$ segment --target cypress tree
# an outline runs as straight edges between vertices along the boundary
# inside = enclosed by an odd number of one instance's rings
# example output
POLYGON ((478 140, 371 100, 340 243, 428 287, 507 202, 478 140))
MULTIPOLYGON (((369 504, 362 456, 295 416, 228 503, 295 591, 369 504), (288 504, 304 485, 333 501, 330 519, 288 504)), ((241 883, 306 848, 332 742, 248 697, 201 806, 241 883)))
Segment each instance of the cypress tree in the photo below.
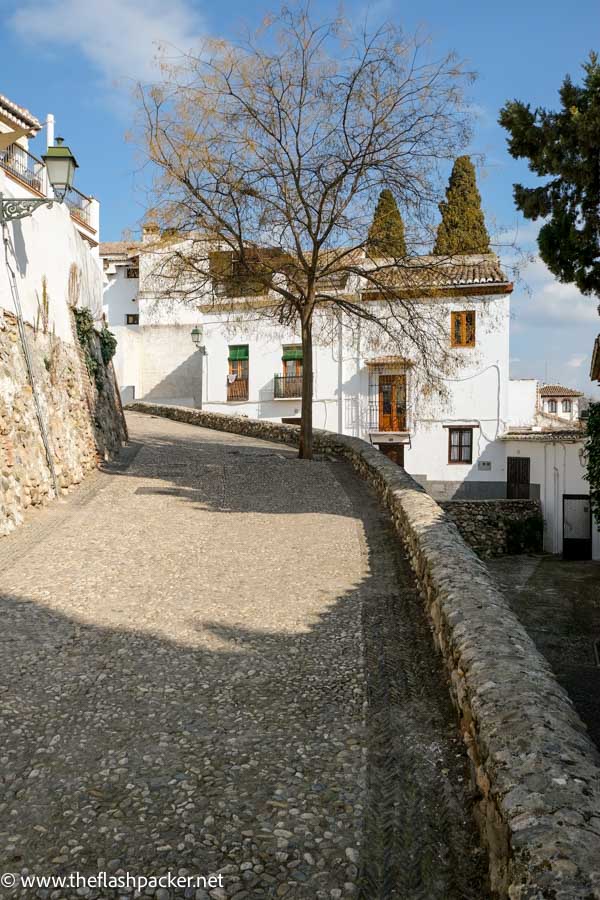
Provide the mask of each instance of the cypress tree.
POLYGON ((434 254, 444 255, 478 253, 490 253, 489 238, 481 206, 481 197, 477 187, 475 169, 469 157, 465 155, 457 158, 454 164, 446 194, 446 200, 439 204, 442 219, 438 228, 434 250, 434 254))
POLYGON ((406 256, 406 249, 404 224, 393 194, 390 189, 383 189, 380 194, 375 211, 372 223, 368 232, 367 249, 371 255, 387 257, 398 258, 406 256))

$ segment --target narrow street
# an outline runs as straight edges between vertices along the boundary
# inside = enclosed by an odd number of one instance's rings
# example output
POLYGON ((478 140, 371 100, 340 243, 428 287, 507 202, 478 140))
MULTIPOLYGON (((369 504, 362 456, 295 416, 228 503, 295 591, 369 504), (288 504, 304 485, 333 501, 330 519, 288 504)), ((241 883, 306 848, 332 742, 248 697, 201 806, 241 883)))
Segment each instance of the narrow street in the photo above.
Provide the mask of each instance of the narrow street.
MULTIPOLYGON (((342 461, 299 461, 291 448, 138 414, 128 414, 131 442, 120 459, 89 479, 65 501, 29 515, 26 525, 0 543, 0 588, 2 603, 0 690, 0 747, 1 871, 42 875, 97 872, 202 876, 221 872, 223 887, 160 888, 143 893, 159 898, 361 898, 365 900, 482 900, 485 863, 473 822, 467 764, 441 667, 406 562, 371 491, 342 461)), ((51 898, 134 896, 127 889, 27 889, 17 886, 1 895, 51 898)))

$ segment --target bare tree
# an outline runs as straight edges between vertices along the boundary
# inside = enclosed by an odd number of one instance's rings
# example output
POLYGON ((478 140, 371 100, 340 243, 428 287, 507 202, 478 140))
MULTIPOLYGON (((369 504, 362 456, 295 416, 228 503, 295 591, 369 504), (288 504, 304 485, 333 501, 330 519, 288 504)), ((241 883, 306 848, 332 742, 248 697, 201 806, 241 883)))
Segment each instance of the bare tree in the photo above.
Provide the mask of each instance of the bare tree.
POLYGON ((443 260, 422 255, 430 236, 430 215, 440 197, 439 163, 457 156, 468 138, 468 120, 461 101, 467 75, 451 54, 432 62, 424 45, 389 24, 372 33, 355 31, 345 19, 315 25, 307 9, 284 9, 254 33, 235 43, 208 41, 196 54, 162 62, 162 82, 139 90, 144 147, 155 169, 151 206, 162 235, 163 275, 178 296, 196 302, 210 295, 215 306, 223 305, 224 296, 243 297, 263 314, 300 329, 303 351, 301 458, 312 456, 313 324, 315 311, 365 319, 409 358, 418 360, 434 381, 448 359, 446 330, 436 304, 419 302, 426 290, 431 295, 443 260), (381 187, 392 189, 401 206, 406 223, 406 257, 377 259, 368 250, 368 228, 381 187))

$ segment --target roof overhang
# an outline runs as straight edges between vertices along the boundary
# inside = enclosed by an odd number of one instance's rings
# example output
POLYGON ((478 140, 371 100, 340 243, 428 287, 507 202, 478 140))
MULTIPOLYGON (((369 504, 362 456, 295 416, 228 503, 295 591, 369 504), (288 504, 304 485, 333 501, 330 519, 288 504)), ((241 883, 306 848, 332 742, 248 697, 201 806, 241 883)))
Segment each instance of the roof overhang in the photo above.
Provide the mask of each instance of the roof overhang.
POLYGON ((595 339, 590 371, 590 379, 594 381, 600 382, 600 335, 595 339))
POLYGON ((33 137, 42 127, 40 121, 26 109, 17 105, 11 101, 5 96, 0 93, 0 119, 10 126, 12 130, 20 129, 22 133, 29 137, 33 137))

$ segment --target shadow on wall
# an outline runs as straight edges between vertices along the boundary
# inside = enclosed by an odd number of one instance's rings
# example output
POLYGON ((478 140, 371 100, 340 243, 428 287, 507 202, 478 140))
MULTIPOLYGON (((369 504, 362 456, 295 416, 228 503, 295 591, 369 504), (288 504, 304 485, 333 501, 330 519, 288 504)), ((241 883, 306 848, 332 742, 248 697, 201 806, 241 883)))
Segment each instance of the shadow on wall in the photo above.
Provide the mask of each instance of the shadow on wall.
POLYGON ((17 269, 20 275, 24 277, 26 274, 29 262, 27 253, 26 244, 23 234, 22 224, 21 220, 15 220, 12 224, 12 232, 13 236, 10 249, 11 249, 13 259, 16 263, 17 269))
MULTIPOLYGON (((125 537, 114 544, 123 548, 107 568, 94 568, 95 552, 82 575, 77 620, 62 610, 12 594, 3 596, 3 704, 12 728, 2 750, 21 777, 5 785, 7 800, 18 803, 20 842, 4 862, 54 875, 66 871, 55 851, 72 837, 72 810, 86 805, 86 829, 77 828, 78 859, 119 858, 123 870, 154 872, 157 846, 162 846, 161 866, 170 872, 184 866, 194 872, 211 873, 229 862, 258 857, 268 873, 304 884, 311 898, 316 890, 315 871, 303 857, 314 848, 313 831, 329 822, 341 847, 355 847, 354 836, 338 818, 355 794, 364 740, 362 704, 353 692, 355 681, 339 661, 356 659, 357 627, 362 609, 367 659, 374 661, 366 679, 370 702, 367 739, 370 790, 362 867, 363 896, 374 896, 383 884, 398 885, 404 897, 423 889, 431 900, 482 900, 481 859, 474 851, 475 839, 459 778, 465 775, 464 756, 457 753, 456 728, 444 678, 416 592, 393 590, 382 605, 382 585, 397 585, 377 551, 369 555, 369 578, 333 601, 305 631, 259 629, 242 625, 244 583, 236 594, 223 592, 221 603, 231 608, 219 623, 203 614, 202 593, 196 584, 182 583, 172 609, 185 626, 185 639, 164 637, 171 623, 153 618, 156 597, 140 617, 137 592, 123 588, 132 578, 126 521, 115 518, 114 529, 125 537), (278 863, 273 842, 246 840, 241 851, 238 828, 260 822, 270 834, 281 816, 280 791, 287 797, 308 795, 312 819, 297 829, 289 856, 298 863, 293 872, 278 863), (411 677, 395 689, 388 681, 396 666, 381 666, 385 639, 403 650, 402 662, 411 677), (100 607, 84 600, 100 577, 104 596, 100 607), (403 859, 403 836, 410 831, 416 843, 410 842, 410 859, 403 859), (110 617, 136 623, 122 628, 106 627, 110 617), (413 624, 401 636, 394 633, 402 620, 413 624), (127 844, 114 838, 117 831, 127 831, 127 844), (55 823, 51 829, 35 830, 41 821, 55 823), (39 678, 39 659, 45 660, 45 678, 39 678)), ((270 491, 278 468, 297 468, 300 481, 307 476, 302 463, 272 455, 268 479, 237 503, 235 448, 200 439, 144 441, 145 465, 120 474, 157 478, 169 485, 158 488, 211 511, 265 510, 261 491, 270 491), (231 449, 230 500, 224 509, 221 492, 214 493, 216 456, 231 449), (156 453, 169 445, 169 469, 156 453), (184 468, 191 447, 197 459, 184 468)), ((287 487, 278 512, 296 516, 298 507, 339 515, 338 505, 320 496, 314 504, 287 487)), ((349 880, 343 850, 318 877, 318 889, 329 892, 349 880)), ((238 448, 247 481, 256 446, 238 448)), ((82 534, 82 552, 97 539, 90 532, 82 534)), ((366 524, 369 546, 383 538, 366 524)), ((50 583, 55 563, 49 559, 44 576, 50 583)), ((53 586, 56 607, 61 603, 60 587, 53 586)), ((141 552, 149 534, 138 535, 141 552)), ((261 447, 255 462, 267 461, 261 447)), ((58 583, 65 572, 57 560, 58 583)))
POLYGON ((192 350, 188 357, 147 392, 142 395, 139 399, 149 402, 185 405, 199 407, 201 403, 201 392, 202 375, 200 366, 202 358, 198 352, 192 350))
MULTIPOLYGON (((498 444, 487 444, 484 450, 471 465, 457 465, 453 468, 456 472, 456 481, 448 481, 429 479, 424 475, 414 474, 413 478, 426 489, 429 494, 437 500, 472 500, 503 499, 507 498, 506 467, 505 459, 500 463, 498 456, 499 448, 498 444), (487 471, 491 474, 485 481, 482 476, 487 471), (498 474, 499 465, 503 465, 503 471, 498 474), (502 475, 502 481, 497 475, 502 475)), ((530 484, 530 500, 540 499, 540 484, 530 484)), ((445 445, 439 452, 448 453, 445 445)), ((500 451, 503 452, 504 445, 500 444, 500 451)), ((474 446, 474 454, 477 452, 474 446)))

